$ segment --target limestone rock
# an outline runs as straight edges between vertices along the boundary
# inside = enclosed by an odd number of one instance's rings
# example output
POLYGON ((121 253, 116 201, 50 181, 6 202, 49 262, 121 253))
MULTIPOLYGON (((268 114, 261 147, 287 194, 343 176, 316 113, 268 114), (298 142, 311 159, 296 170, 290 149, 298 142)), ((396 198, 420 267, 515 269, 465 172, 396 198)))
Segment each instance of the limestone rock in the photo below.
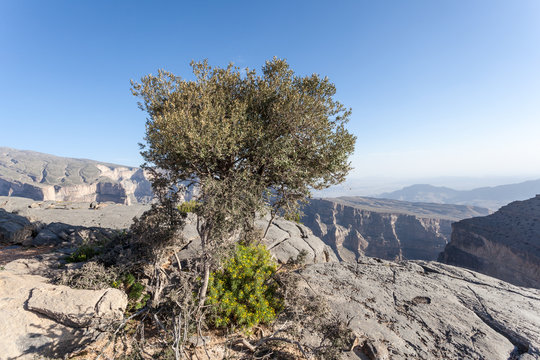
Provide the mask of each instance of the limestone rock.
POLYGON ((93 201, 104 202, 111 201, 116 203, 127 204, 150 201, 153 197, 150 183, 146 178, 142 169, 111 164, 101 163, 92 160, 65 158, 36 152, 18 150, 0 147, 0 196, 16 196, 39 200, 89 202, 93 201))
POLYGON ((485 359, 496 360, 540 358, 540 290, 521 288, 478 273, 438 263, 418 261, 395 263, 377 259, 365 258, 358 263, 335 263, 310 265, 300 271, 302 280, 297 287, 304 294, 315 293, 327 303, 331 316, 336 316, 346 322, 350 319, 349 328, 360 337, 356 345, 347 355, 347 359, 485 359))
POLYGON ((451 223, 456 220, 471 216, 488 214, 489 210, 485 209, 458 205, 432 204, 426 203, 411 203, 393 200, 365 198, 361 197, 344 197, 328 199, 312 199, 303 210, 305 215, 302 221, 337 254, 340 260, 353 262, 361 256, 372 256, 390 260, 403 259, 435 260, 440 252, 444 249, 450 237, 451 229, 451 223))
POLYGON ((22 216, 0 209, 0 241, 3 242, 15 244, 21 244, 26 240, 31 237, 34 227, 29 220, 22 216))
MULTIPOLYGON (((290 259, 296 259, 302 250, 308 254, 305 259, 306 263, 316 263, 333 262, 338 261, 334 251, 317 237, 313 235, 312 231, 304 225, 285 220, 281 218, 275 218, 272 223, 263 241, 269 250, 280 263, 285 263, 290 259)), ((264 230, 268 224, 269 218, 256 220, 255 224, 259 229, 264 230)))
POLYGON ((95 209, 89 209, 89 203, 42 201, 38 207, 30 208, 28 206, 34 203, 32 200, 20 197, 14 197, 0 196, 0 207, 9 212, 15 212, 19 215, 25 217, 32 222, 38 222, 46 225, 54 223, 84 227, 96 227, 119 230, 129 228, 134 217, 139 216, 145 211, 149 209, 151 205, 137 204, 133 204, 128 206, 120 204, 112 203, 108 206, 99 206, 95 209))
POLYGON ((48 279, 42 275, 48 274, 58 262, 58 255, 38 257, 34 259, 17 260, 7 264, 0 271, 0 359, 33 359, 45 357, 59 358, 92 342, 101 334, 98 328, 106 326, 109 322, 119 320, 125 308, 125 295, 118 294, 119 290, 113 289, 97 291, 75 290, 49 284, 48 279), (86 328, 69 326, 65 324, 91 326, 86 328), (61 319, 65 322, 60 322, 54 319, 61 319))
MULTIPOLYGON (((318 263, 338 261, 334 252, 309 230, 306 226, 279 218, 273 220, 265 238, 261 241, 269 250, 279 263, 285 263, 290 259, 296 259, 303 249, 307 254, 304 263, 318 263)), ((196 221, 193 214, 189 214, 186 220, 186 223, 182 231, 182 235, 188 244, 185 249, 178 254, 179 258, 183 260, 189 258, 198 256, 200 250, 200 239, 196 227, 196 221)), ((266 229, 270 217, 266 216, 255 221, 255 225, 262 233, 266 229)))
POLYGON ((503 207, 492 215, 463 220, 453 224, 451 241, 440 256, 439 261, 449 264, 465 267, 498 278, 516 285, 540 288, 540 194, 534 198, 523 201, 517 201, 503 207))
POLYGON ((117 289, 93 290, 73 289, 66 286, 44 286, 32 289, 27 304, 28 309, 44 315, 62 324, 76 328, 81 328, 92 327, 101 329, 105 329, 110 325, 121 320, 127 304, 127 297, 125 293, 117 289))

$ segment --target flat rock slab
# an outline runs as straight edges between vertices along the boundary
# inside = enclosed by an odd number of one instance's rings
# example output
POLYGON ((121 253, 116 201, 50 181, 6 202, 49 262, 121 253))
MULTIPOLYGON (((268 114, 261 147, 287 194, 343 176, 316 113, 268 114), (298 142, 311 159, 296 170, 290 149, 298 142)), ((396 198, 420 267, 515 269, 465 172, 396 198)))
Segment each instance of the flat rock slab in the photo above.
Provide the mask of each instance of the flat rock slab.
POLYGON ((97 208, 90 208, 90 202, 83 203, 69 202, 41 201, 37 202, 33 200, 24 198, 0 196, 0 207, 9 212, 16 212, 21 216, 28 218, 32 222, 36 221, 41 223, 48 224, 56 222, 74 226, 91 227, 98 227, 119 230, 129 228, 132 222, 133 217, 139 217, 142 213, 150 208, 150 205, 135 204, 131 205, 113 204, 106 203, 102 204, 97 208))
POLYGON ((352 318, 349 327, 358 337, 358 345, 347 355, 348 359, 486 359, 494 360, 524 359, 540 359, 540 290, 518 287, 478 273, 438 263, 421 261, 397 263, 376 259, 364 258, 358 263, 334 263, 309 265, 300 272, 304 280, 299 283, 299 289, 306 294, 312 292, 324 299, 333 315, 346 321, 352 318))
POLYGON ((50 285, 32 289, 27 305, 28 310, 34 311, 47 316, 65 325, 77 328, 95 327, 96 328, 105 328, 112 323, 122 320, 124 311, 127 305, 127 299, 126 294, 117 289, 93 290, 72 289, 66 286, 56 286, 50 285))
POLYGON ((94 327, 103 327, 108 323, 121 319, 127 300, 124 294, 115 288, 97 291, 71 289, 67 287, 50 284, 48 279, 38 274, 46 271, 47 264, 39 260, 23 259, 6 264, 0 272, 0 359, 36 359, 36 356, 60 357, 92 342, 102 333, 94 327))

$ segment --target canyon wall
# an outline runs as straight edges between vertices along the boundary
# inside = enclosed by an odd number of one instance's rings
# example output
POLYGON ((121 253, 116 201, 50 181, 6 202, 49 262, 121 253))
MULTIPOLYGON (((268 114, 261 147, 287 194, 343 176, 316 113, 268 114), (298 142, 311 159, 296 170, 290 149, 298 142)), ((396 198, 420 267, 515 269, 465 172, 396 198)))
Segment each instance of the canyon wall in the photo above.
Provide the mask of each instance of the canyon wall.
POLYGON ((146 179, 143 169, 96 162, 91 160, 59 157, 30 151, 24 151, 0 147, 0 196, 12 196, 25 197, 37 200, 67 201, 78 202, 112 202, 124 204, 141 203, 150 201, 152 197, 151 183, 146 179))
POLYGON ((503 280, 519 286, 540 288, 540 194, 531 199, 523 201, 517 201, 503 207, 492 215, 463 220, 452 225, 451 240, 439 257, 439 261, 449 264, 468 268, 503 280))
POLYGON ((391 200, 363 198, 312 199, 303 209, 304 215, 302 222, 335 251, 341 261, 356 261, 359 257, 367 256, 393 260, 402 259, 436 260, 439 253, 443 251, 450 238, 451 230, 451 224, 459 218, 469 217, 479 213, 489 213, 487 209, 465 207, 453 205, 410 203, 391 200))

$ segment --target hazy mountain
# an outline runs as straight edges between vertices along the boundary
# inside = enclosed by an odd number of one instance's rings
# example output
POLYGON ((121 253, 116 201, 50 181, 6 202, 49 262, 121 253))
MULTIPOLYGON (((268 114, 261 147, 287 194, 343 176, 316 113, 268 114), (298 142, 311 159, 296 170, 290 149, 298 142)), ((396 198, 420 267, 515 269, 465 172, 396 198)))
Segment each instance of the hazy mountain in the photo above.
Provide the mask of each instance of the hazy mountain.
POLYGON ((426 184, 419 184, 406 187, 400 190, 380 194, 376 197, 380 198, 419 202, 428 202, 450 204, 474 205, 495 210, 513 201, 529 199, 540 193, 540 179, 538 180, 532 180, 514 184, 503 185, 491 187, 483 187, 470 190, 456 190, 445 187, 439 187, 426 184))

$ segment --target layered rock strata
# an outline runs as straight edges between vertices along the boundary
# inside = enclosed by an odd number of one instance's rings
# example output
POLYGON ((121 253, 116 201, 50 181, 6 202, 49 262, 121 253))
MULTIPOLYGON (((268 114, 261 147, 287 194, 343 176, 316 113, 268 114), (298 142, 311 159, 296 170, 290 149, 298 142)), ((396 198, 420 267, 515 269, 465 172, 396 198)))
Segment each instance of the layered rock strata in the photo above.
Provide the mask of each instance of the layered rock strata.
POLYGON ((487 209, 473 208, 462 206, 435 204, 418 204, 376 199, 366 204, 366 201, 361 202, 344 201, 340 199, 313 199, 303 210, 305 214, 302 220, 313 232, 332 248, 341 260, 354 262, 358 257, 364 255, 393 260, 398 259, 408 259, 435 260, 449 240, 451 232, 451 223, 458 218, 466 217, 483 212, 489 213, 487 209))
POLYGON ((503 207, 492 215, 463 220, 452 225, 451 240, 439 257, 439 261, 449 264, 465 267, 503 280, 521 286, 540 288, 540 194, 531 199, 523 201, 517 201, 503 207))
POLYGON ((12 196, 25 197, 37 200, 88 202, 94 201, 103 202, 110 201, 125 204, 150 201, 152 194, 151 186, 142 169, 98 162, 90 160, 66 158, 29 151, 24 151, 0 147, 0 196, 12 196))

